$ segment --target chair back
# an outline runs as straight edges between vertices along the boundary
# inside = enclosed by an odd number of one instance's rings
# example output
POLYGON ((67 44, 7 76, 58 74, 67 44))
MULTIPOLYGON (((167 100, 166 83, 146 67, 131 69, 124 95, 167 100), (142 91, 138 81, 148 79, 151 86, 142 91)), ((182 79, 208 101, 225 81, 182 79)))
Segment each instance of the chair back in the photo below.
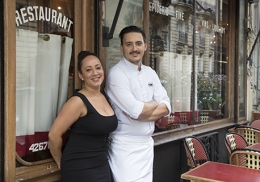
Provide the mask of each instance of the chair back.
POLYGON ((249 145, 248 144, 244 137, 241 135, 237 133, 231 132, 233 133, 226 133, 225 138, 225 144, 228 151, 228 155, 230 156, 230 155, 235 149, 240 148, 245 148, 249 145))
POLYGON ((258 150, 251 149, 245 148, 238 148, 240 149, 236 149, 231 153, 230 158, 230 164, 233 165, 241 166, 254 169, 260 169, 260 151, 258 150))
POLYGON ((184 146, 186 151, 187 161, 189 167, 192 168, 196 167, 203 163, 207 161, 209 161, 209 157, 205 148, 204 144, 197 138, 193 136, 189 136, 184 139, 184 146))
POLYGON ((249 126, 237 126, 236 128, 235 126, 234 132, 239 134, 243 136, 246 140, 249 146, 250 145, 257 143, 260 143, 260 130, 255 128, 253 128, 249 126))
POLYGON ((260 129, 260 119, 256 119, 252 121, 249 123, 249 127, 250 126, 254 128, 260 129))

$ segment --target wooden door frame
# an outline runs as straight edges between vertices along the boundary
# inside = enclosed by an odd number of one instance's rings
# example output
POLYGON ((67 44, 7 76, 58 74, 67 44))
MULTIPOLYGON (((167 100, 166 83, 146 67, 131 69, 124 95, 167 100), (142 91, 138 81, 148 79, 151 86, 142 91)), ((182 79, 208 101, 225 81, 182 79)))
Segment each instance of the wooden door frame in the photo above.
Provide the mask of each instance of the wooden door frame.
POLYGON ((16 139, 15 135, 16 131, 16 104, 15 106, 16 100, 16 66, 15 62, 16 58, 16 43, 15 45, 16 40, 14 35, 16 34, 15 27, 15 1, 4 0, 4 88, 4 123, 5 127, 4 132, 4 137, 5 141, 4 148, 4 158, 5 156, 4 171, 5 181, 15 181, 15 145, 16 139))

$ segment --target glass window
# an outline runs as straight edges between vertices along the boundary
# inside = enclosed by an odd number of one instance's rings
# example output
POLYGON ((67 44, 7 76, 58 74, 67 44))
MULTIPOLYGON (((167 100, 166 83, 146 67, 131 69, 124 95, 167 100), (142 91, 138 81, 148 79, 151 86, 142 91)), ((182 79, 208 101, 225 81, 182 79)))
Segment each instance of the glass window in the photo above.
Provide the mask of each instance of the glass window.
POLYGON ((72 47, 73 39, 72 35, 73 19, 73 0, 17 0, 16 3, 16 90, 16 149, 17 155, 27 162, 33 162, 51 157, 48 147, 48 132, 59 111, 71 92, 73 84, 69 83, 71 79, 70 69, 70 65, 72 54, 72 47))
MULTIPOLYGON (((134 25, 143 28, 143 0, 132 0, 130 1, 124 1, 120 10, 120 14, 114 31, 113 34, 113 39, 110 39, 109 43, 109 47, 106 48, 106 56, 107 63, 106 70, 108 73, 108 70, 122 59, 122 54, 120 50, 120 41, 119 34, 121 30, 122 29, 127 26, 134 25)), ((109 29, 110 30, 114 19, 115 17, 115 13, 117 9, 119 2, 118 0, 107 0, 105 1, 106 5, 106 25, 109 29)))
POLYGON ((225 73, 228 61, 228 51, 227 47, 228 43, 228 22, 229 16, 228 11, 228 1, 209 0, 191 1, 176 0, 172 1, 156 0, 158 1, 150 1, 150 35, 149 33, 150 43, 149 47, 150 53, 150 65, 157 73, 170 98, 172 109, 170 117, 161 118, 157 124, 157 131, 162 131, 181 127, 186 125, 204 123, 227 117, 225 112, 226 84, 227 77, 225 73), (196 19, 194 19, 193 1, 196 3, 196 19), (195 37, 195 47, 194 44, 194 35, 195 37))
POLYGON ((199 71, 197 74, 197 99, 198 121, 199 123, 211 121, 225 117, 225 113, 224 106, 225 108, 226 88, 226 83, 227 77, 225 73, 228 61, 228 51, 227 47, 229 42, 228 41, 229 32, 228 31, 228 22, 229 18, 228 7, 228 1, 217 1, 204 0, 200 1, 196 1, 197 10, 196 8, 197 27, 200 31, 199 36, 199 41, 195 44, 199 44, 198 56, 199 60, 199 71))
MULTIPOLYGON (((202 0, 198 1, 188 0, 149 0, 149 35, 146 36, 149 38, 149 64, 157 73, 170 98, 172 109, 170 116, 160 119, 157 123, 157 132, 189 125, 210 122, 227 117, 226 100, 226 91, 227 79, 226 72, 228 61, 229 28, 228 25, 229 18, 228 5, 229 0, 202 0), (194 17, 194 2, 195 6, 196 17, 194 17)), ((136 0, 134 1, 124 1, 120 13, 112 39, 109 42, 109 47, 106 48, 107 71, 119 61, 122 57, 120 50, 120 40, 117 36, 123 27, 133 24, 143 28, 143 0, 136 0)), ((106 0, 106 28, 111 28, 114 18, 117 6, 108 6, 108 4, 118 4, 117 0, 106 0)))

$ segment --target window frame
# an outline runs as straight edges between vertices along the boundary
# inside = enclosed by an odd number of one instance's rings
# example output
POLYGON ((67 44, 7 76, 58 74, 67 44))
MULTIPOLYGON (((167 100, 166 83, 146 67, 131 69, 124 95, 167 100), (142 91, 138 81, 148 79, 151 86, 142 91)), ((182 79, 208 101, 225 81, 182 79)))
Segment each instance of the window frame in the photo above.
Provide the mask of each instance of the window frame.
MULTIPOLYGON (((211 122, 203 124, 196 125, 191 125, 184 128, 180 128, 156 133, 152 134, 155 141, 155 146, 160 145, 166 143, 165 140, 167 137, 167 142, 182 139, 185 137, 186 133, 191 133, 192 135, 199 134, 203 132, 209 132, 218 129, 227 127, 232 126, 236 123, 243 123, 244 121, 242 118, 240 121, 234 119, 239 117, 234 113, 235 104, 234 106, 234 101, 236 97, 236 92, 234 95, 234 90, 237 90, 235 86, 235 59, 236 61, 235 54, 235 49, 230 49, 228 53, 229 62, 227 68, 227 90, 226 101, 227 107, 225 107, 225 111, 226 115, 225 118, 211 122)), ((147 35, 149 35, 149 0, 144 0, 144 30, 147 35)), ((229 22, 230 32, 236 32, 236 20, 235 16, 230 16, 229 22)), ((230 0, 228 10, 232 14, 236 14, 236 8, 234 8, 239 6, 236 1, 230 0)), ((235 47, 236 43, 235 44, 236 37, 234 33, 229 33, 230 40, 228 44, 228 48, 235 47)), ((145 54, 143 63, 146 65, 149 65, 149 46, 145 54)), ((149 42, 146 43, 149 44, 149 42)), ((101 48, 104 49, 104 47, 101 48)))
POLYGON ((247 42, 248 40, 245 33, 246 26, 245 21, 247 19, 248 13, 248 4, 247 0, 243 0, 244 5, 243 7, 238 3, 242 3, 240 1, 236 2, 237 4, 238 9, 238 13, 240 16, 240 11, 244 11, 244 15, 245 15, 244 19, 239 19, 242 17, 237 16, 237 30, 243 29, 244 35, 244 39, 246 39, 246 43, 244 41, 242 45, 240 39, 239 41, 241 31, 239 31, 236 36, 237 43, 236 46, 236 58, 237 62, 235 66, 236 73, 237 77, 235 77, 235 98, 234 105, 235 119, 239 121, 243 121, 247 119, 248 117, 247 96, 247 70, 246 66, 247 66, 246 62, 247 54, 247 42), (240 89, 244 90, 243 94, 244 102, 244 107, 240 109, 240 101, 239 103, 240 97, 240 89), (240 74, 239 70, 243 68, 243 88, 241 87, 239 82, 240 76, 240 74), (239 50, 240 50, 243 49, 244 53, 244 59, 241 58, 239 50), (240 110, 243 109, 245 115, 241 117, 240 114, 240 110))
MULTIPOLYGON (((1 41, 0 46, 0 71, 1 75, 0 80, 0 97, 2 102, 0 104, 0 114, 1 112, 0 119, 0 137, 3 138, 4 138, 4 99, 4 41, 1 41)), ((0 181, 3 181, 4 179, 4 140, 0 140, 0 181)), ((0 40, 4 40, 4 22, 2 21, 0 23, 0 40)), ((0 19, 3 20, 4 15, 3 6, 3 1, 1 1, 0 6, 0 13, 1 11, 0 19)))
MULTIPOLYGON (((3 167, 4 181, 8 181, 40 179, 52 180, 59 179, 59 170, 56 164, 52 158, 32 163, 24 161, 18 161, 20 160, 17 156, 15 148, 16 148, 16 75, 16 40, 15 36, 16 32, 15 18, 16 0, 3 0, 4 28, 4 67, 5 67, 3 79, 4 79, 4 115, 4 126, 5 126, 3 134, 4 142, 4 154, 3 158, 5 162, 3 167), (16 167, 16 162, 22 163, 23 167, 16 167)), ((94 51, 94 34, 95 30, 94 25, 94 11, 92 7, 94 6, 95 0, 87 1, 89 0, 84 0, 80 1, 74 0, 74 13, 73 36, 74 40, 73 47, 73 61, 74 69, 73 88, 81 88, 81 82, 78 77, 77 64, 77 54, 82 50, 87 50, 94 51)))
MULTIPOLYGON (((226 100, 227 107, 225 107, 225 118, 212 122, 196 125, 191 125, 184 128, 180 128, 156 133, 152 134, 155 141, 155 146, 159 145, 184 138, 187 132, 193 135, 213 131, 217 129, 233 126, 236 123, 244 123, 242 119, 241 121, 234 119, 239 117, 234 113, 235 105, 234 101, 236 97, 237 93, 233 94, 237 87, 235 84, 235 68, 235 62, 236 58, 235 53, 235 49, 229 49, 228 55, 228 60, 229 60, 226 72, 227 77, 226 100)), ((143 28, 146 34, 149 35, 149 6, 150 0, 143 0, 144 9, 143 16, 143 28)), ((105 1, 102 1, 99 9, 100 19, 99 30, 99 34, 102 35, 102 26, 105 25, 106 18, 103 11, 105 11, 106 7, 105 1)), ((239 5, 236 1, 232 0, 226 0, 222 3, 228 3, 228 12, 232 15, 238 14, 237 9, 239 5)), ((230 29, 228 30, 231 32, 236 32, 236 16, 230 16, 228 21, 230 29)), ((235 33, 230 33, 229 37, 228 48, 236 47, 236 40, 237 38, 235 33)), ((102 39, 99 39, 99 55, 103 61, 106 59, 105 51, 105 47, 102 46, 102 39)), ((144 55, 143 64, 149 65, 149 46, 148 46, 146 51, 144 55)), ((147 39, 147 46, 149 43, 149 39, 147 39)))

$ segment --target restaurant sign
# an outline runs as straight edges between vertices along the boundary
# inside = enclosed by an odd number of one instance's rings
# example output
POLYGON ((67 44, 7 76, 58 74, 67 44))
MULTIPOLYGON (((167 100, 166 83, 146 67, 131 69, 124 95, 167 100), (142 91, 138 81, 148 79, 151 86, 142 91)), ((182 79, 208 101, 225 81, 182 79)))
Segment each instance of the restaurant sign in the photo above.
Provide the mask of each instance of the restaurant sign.
POLYGON ((179 11, 171 12, 168 7, 162 6, 162 5, 151 2, 149 2, 149 11, 157 13, 163 15, 167 16, 172 15, 170 16, 175 16, 176 19, 183 20, 184 22, 184 13, 179 11))
POLYGON ((51 22, 57 25, 66 30, 69 32, 72 24, 73 24, 72 20, 71 20, 65 16, 61 13, 56 10, 47 7, 37 6, 29 6, 27 7, 25 9, 25 7, 18 10, 16 10, 16 26, 19 26, 25 23, 33 21, 41 20, 51 22))

